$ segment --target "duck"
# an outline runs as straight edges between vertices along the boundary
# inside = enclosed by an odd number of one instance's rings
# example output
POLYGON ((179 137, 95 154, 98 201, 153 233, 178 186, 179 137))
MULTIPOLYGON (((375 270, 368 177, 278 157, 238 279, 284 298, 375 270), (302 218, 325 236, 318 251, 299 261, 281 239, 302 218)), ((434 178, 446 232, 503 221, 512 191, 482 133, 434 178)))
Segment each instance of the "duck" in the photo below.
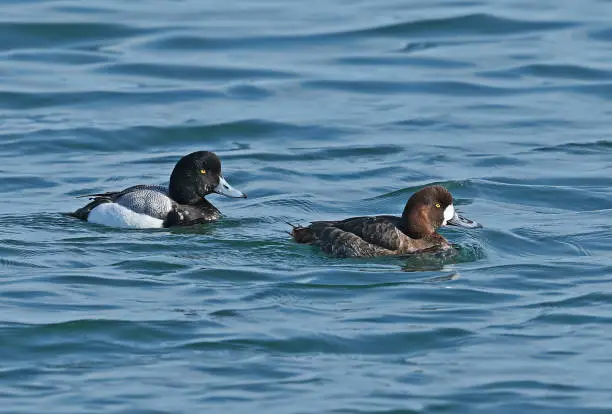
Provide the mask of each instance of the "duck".
POLYGON ((469 219, 457 213, 453 204, 453 197, 447 189, 439 185, 431 185, 423 188, 413 194, 407 202, 401 216, 386 215, 353 217, 338 221, 315 221, 306 226, 297 226, 289 223, 292 227, 291 236, 297 243, 310 244, 319 247, 324 253, 337 257, 365 257, 407 255, 422 252, 433 252, 450 249, 451 245, 444 237, 436 232, 442 226, 455 226, 473 229, 483 227, 480 223, 469 219))
POLYGON ((222 217, 221 212, 204 197, 212 193, 234 198, 247 198, 246 194, 232 187, 222 175, 220 158, 213 152, 207 151, 196 151, 181 157, 172 170, 168 186, 139 184, 119 191, 82 195, 77 197, 87 197, 92 201, 68 215, 91 223, 120 228, 166 228, 178 226, 185 226, 215 221, 222 217))

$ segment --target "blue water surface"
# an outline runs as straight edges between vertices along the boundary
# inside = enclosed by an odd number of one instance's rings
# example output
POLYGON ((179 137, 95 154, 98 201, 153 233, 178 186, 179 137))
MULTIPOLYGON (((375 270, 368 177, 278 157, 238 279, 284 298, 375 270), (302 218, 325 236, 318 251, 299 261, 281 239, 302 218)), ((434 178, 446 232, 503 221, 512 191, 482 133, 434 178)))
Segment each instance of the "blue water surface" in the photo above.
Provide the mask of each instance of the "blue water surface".
POLYGON ((228 2, 191 0, 3 0, 0 11, 0 412, 13 414, 126 413, 477 413, 592 414, 612 411, 612 292, 612 173, 612 2, 601 0, 482 1, 432 0, 325 1, 241 0, 228 2), (450 188, 459 209, 485 226, 475 231, 444 229, 440 232, 457 246, 460 254, 451 260, 428 258, 336 259, 290 240, 288 224, 369 214, 399 214, 412 192, 434 182, 450 188), (227 181, 250 195, 246 201, 209 196, 226 216, 215 224, 164 230, 120 230, 84 223, 63 214, 84 205, 75 195, 115 190, 141 183, 165 184, 178 157, 196 150, 213 150, 221 157, 227 181))

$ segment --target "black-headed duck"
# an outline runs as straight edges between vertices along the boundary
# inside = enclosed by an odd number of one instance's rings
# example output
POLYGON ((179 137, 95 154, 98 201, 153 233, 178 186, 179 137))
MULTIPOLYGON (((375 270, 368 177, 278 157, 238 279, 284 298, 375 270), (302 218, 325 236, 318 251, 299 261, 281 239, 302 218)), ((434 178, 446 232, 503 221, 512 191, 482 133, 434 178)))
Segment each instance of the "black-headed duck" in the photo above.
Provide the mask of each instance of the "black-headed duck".
POLYGON ((129 228, 160 228, 214 221, 221 217, 220 211, 204 198, 207 194, 215 193, 237 198, 247 198, 245 194, 231 187, 221 174, 221 161, 215 153, 206 151, 197 151, 184 156, 177 162, 171 174, 168 187, 152 185, 136 185, 120 191, 85 195, 80 197, 90 197, 92 202, 70 214, 75 217, 90 222, 114 227, 129 228))

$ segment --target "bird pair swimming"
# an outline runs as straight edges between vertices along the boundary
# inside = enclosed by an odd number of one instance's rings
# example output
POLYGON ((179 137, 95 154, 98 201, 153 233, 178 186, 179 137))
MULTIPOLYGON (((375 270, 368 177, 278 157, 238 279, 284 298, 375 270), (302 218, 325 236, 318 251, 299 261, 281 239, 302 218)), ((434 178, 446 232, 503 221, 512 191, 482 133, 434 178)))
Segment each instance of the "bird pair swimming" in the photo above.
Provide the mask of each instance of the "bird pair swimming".
MULTIPOLYGON (((149 185, 137 185, 120 191, 85 195, 80 197, 90 197, 90 203, 70 214, 75 217, 90 222, 114 227, 135 228, 157 228, 190 225, 214 221, 221 217, 220 211, 204 198, 207 194, 216 193, 235 198, 247 198, 245 194, 229 185, 221 173, 221 161, 213 152, 199 151, 181 157, 172 171, 168 187, 149 185)), ((452 195, 444 187, 435 185, 423 188, 410 197, 401 216, 383 215, 379 216, 355 217, 339 221, 316 221, 307 226, 293 226, 291 234, 295 242, 317 245, 325 252, 338 257, 353 257, 399 255, 448 249, 452 245, 436 231, 439 227, 448 225, 479 229, 481 225, 460 215, 455 211, 452 195)))

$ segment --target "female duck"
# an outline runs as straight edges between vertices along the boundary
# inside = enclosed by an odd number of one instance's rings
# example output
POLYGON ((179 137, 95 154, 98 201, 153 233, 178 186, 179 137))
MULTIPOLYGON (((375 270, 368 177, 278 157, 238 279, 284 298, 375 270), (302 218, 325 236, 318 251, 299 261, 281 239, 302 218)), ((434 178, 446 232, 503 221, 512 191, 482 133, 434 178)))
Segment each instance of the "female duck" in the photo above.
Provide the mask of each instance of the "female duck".
POLYGON ((294 227, 291 234, 297 243, 307 243, 319 246, 324 252, 339 257, 365 257, 408 254, 428 250, 448 249, 452 246, 445 238, 435 232, 440 226, 451 225, 470 228, 483 227, 478 223, 458 215, 454 208, 452 195, 442 186, 428 186, 415 193, 408 201, 401 217, 389 216, 355 217, 340 221, 321 221, 313 222, 307 227, 294 227))
POLYGON ((215 193, 237 198, 247 198, 245 194, 231 187, 221 174, 221 163, 216 154, 206 151, 197 151, 182 157, 175 166, 171 175, 168 187, 149 185, 136 185, 121 191, 86 195, 81 197, 90 197, 92 202, 70 214, 75 217, 90 222, 114 227, 131 228, 158 228, 214 221, 221 217, 220 211, 204 198, 207 194, 215 193))

